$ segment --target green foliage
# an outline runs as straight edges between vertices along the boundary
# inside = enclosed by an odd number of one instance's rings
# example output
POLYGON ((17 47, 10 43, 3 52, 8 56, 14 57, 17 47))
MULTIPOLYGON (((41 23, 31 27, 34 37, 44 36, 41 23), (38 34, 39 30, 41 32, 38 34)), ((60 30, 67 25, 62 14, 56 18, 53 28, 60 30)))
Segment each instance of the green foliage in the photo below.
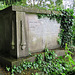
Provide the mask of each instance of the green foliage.
POLYGON ((52 4, 53 4, 55 3, 51 0, 49 0, 52 6, 52 4))
POLYGON ((6 5, 5 1, 4 4, 2 0, 0 3, 0 10, 4 9, 10 6, 11 5, 6 4, 8 5, 6 5))
POLYGON ((45 49, 45 61, 48 62, 53 61, 51 60, 55 59, 55 55, 54 51, 49 51, 46 47, 45 49))
MULTIPOLYGON (((71 43, 73 36, 75 33, 72 28, 73 27, 74 17, 73 13, 74 15, 74 13, 72 9, 58 9, 58 8, 54 10, 58 11, 62 11, 60 12, 62 13, 56 14, 52 12, 51 14, 38 14, 38 18, 45 17, 45 16, 51 19, 56 19, 58 23, 59 23, 62 25, 60 26, 61 30, 59 34, 59 38, 58 41, 62 48, 66 47, 65 46, 65 42, 66 44, 67 42, 68 46, 71 46, 71 43)), ((51 9, 51 11, 52 11, 52 10, 51 9)))
POLYGON ((62 37, 64 30, 62 28, 61 31, 58 35, 58 36, 57 40, 59 45, 61 46, 62 41, 62 37))
POLYGON ((65 52, 66 56, 65 54, 65 59, 70 62, 66 63, 69 64, 72 68, 72 65, 75 65, 75 63, 71 56, 73 54, 69 49, 67 45, 67 42, 65 45, 65 50, 67 50, 67 52, 65 52))
POLYGON ((38 75, 37 71, 35 74, 36 75, 38 75))
POLYGON ((40 54, 36 56, 36 63, 40 64, 40 66, 43 60, 43 58, 42 54, 40 54))
POLYGON ((6 70, 9 71, 10 71, 10 67, 6 67, 6 70))
POLYGON ((62 37, 62 42, 61 46, 64 47, 65 45, 65 43, 67 43, 69 47, 71 44, 71 40, 73 35, 71 34, 73 33, 72 29, 74 16, 73 15, 73 10, 69 9, 68 9, 64 11, 62 11, 63 15, 64 16, 60 16, 62 17, 61 22, 61 29, 65 30, 63 31, 63 35, 59 37, 62 37))
MULTIPOLYGON (((75 65, 75 63, 72 58, 71 56, 72 52, 70 52, 68 47, 67 44, 65 44, 65 48, 66 50, 64 59, 62 56, 56 58, 56 55, 54 51, 49 51, 46 47, 45 50, 44 56, 45 54, 44 59, 42 55, 43 54, 39 54, 35 55, 36 58, 34 62, 33 63, 28 61, 22 61, 24 62, 20 64, 22 65, 18 66, 14 65, 14 66, 11 71, 11 74, 14 75, 18 73, 21 73, 23 70, 27 70, 29 68, 39 70, 43 72, 48 74, 49 75, 73 75, 75 73, 74 69, 75 71, 75 67, 72 67, 72 65, 75 65)), ((33 72, 32 75, 40 75, 36 72, 35 74, 33 72)), ((10 68, 6 67, 8 70, 9 72, 9 69, 10 68)))
POLYGON ((73 33, 73 37, 72 35, 73 39, 72 37, 73 42, 72 43, 75 47, 75 18, 74 20, 73 27, 72 26, 73 33))
MULTIPOLYGON (((6 8, 7 6, 9 6, 13 4, 13 5, 21 5, 21 6, 25 6, 25 7, 35 7, 39 9, 47 9, 50 8, 50 9, 58 7, 60 8, 61 6, 60 5, 62 2, 61 2, 62 0, 58 0, 56 1, 56 6, 54 6, 54 2, 52 0, 45 0, 45 1, 39 0, 37 4, 35 4, 35 0, 33 0, 34 2, 33 2, 33 6, 31 2, 30 5, 29 5, 26 3, 27 0, 5 0, 3 1, 3 5, 6 5, 6 7, 3 7, 6 8), (50 4, 46 4, 47 1, 50 2, 50 4), (59 3, 59 5, 57 5, 59 3), (61 1, 59 2, 59 1, 61 1), (5 3, 5 4, 4 4, 5 3)), ((32 1, 30 0, 30 1, 32 1)), ((2 8, 1 9, 2 9, 2 8)))
POLYGON ((56 4, 57 6, 62 4, 62 0, 56 0, 56 4))

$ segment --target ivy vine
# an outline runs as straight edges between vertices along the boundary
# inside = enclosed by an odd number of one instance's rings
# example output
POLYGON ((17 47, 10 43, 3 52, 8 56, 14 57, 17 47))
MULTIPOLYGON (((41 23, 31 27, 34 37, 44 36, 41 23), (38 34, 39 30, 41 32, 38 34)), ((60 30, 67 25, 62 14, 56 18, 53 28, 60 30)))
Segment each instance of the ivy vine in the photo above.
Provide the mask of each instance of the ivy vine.
POLYGON ((20 75, 18 74, 23 75, 27 75, 26 71, 27 72, 28 71, 29 72, 28 75, 30 75, 30 71, 29 73, 30 69, 32 71, 31 74, 32 75, 39 75, 39 74, 39 73, 36 73, 39 72, 43 72, 43 74, 40 74, 41 75, 74 75, 75 73, 75 63, 72 58, 71 55, 74 54, 70 51, 69 50, 68 46, 67 48, 67 43, 65 47, 65 48, 67 52, 65 52, 65 54, 64 59, 62 56, 58 56, 58 58, 56 54, 54 51, 49 51, 48 48, 45 48, 45 52, 42 54, 33 55, 35 56, 35 61, 34 62, 26 61, 23 60, 23 62, 20 62, 22 63, 18 66, 14 65, 12 68, 8 67, 6 67, 6 69, 9 73, 10 70, 11 75, 20 75), (34 72, 35 70, 38 72, 34 73, 36 72, 34 72), (44 53, 44 57, 43 55, 44 53))
POLYGON ((56 0, 56 5, 61 5, 63 1, 61 0, 56 0))
POLYGON ((74 15, 73 9, 56 9, 56 11, 60 11, 61 13, 62 14, 57 14, 53 12, 50 14, 38 14, 38 18, 45 17, 47 17, 51 19, 49 20, 56 18, 54 19, 58 20, 56 21, 62 25, 60 26, 61 30, 59 34, 60 39, 61 43, 60 45, 63 49, 65 47, 65 43, 67 43, 69 47, 70 45, 71 47, 71 43, 73 35, 73 30, 72 29, 74 20, 74 16, 73 13, 74 15))

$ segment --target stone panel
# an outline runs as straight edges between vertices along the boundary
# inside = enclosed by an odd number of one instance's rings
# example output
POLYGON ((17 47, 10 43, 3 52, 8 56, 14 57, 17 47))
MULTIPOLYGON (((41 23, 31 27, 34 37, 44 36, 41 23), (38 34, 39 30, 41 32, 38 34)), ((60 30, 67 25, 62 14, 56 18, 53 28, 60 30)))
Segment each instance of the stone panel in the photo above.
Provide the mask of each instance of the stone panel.
POLYGON ((26 25, 25 20, 25 12, 16 12, 16 22, 17 26, 16 24, 17 37, 17 58, 22 57, 28 56, 27 42, 25 41, 27 40, 26 37, 26 29, 25 25, 26 27, 25 23, 26 25))
POLYGON ((11 45, 11 25, 10 27, 11 23, 11 13, 8 13, 4 14, 3 12, 3 16, 1 13, 0 16, 0 50, 1 52, 0 53, 2 53, 8 56, 10 55, 11 45))
POLYGON ((46 17, 44 18, 38 19, 38 16, 35 14, 27 14, 28 25, 29 27, 28 26, 29 30, 29 47, 31 52, 37 52, 42 50, 46 47, 50 49, 54 49, 59 47, 58 43, 57 42, 58 34, 60 31, 60 24, 56 22, 58 21, 54 20, 50 20, 50 19, 46 17))

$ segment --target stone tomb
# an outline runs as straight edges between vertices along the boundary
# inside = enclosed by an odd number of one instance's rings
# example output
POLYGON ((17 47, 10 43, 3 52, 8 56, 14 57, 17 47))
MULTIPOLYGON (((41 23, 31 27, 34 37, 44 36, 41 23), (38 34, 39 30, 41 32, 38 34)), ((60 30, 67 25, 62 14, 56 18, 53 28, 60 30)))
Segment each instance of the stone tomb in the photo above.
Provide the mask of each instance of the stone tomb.
MULTIPOLYGON (((9 7, 1 11, 0 12, 0 54, 4 55, 18 58, 28 56, 30 52, 31 53, 40 52, 44 50, 45 48, 46 47, 50 49, 55 49, 60 47, 57 42, 58 35, 60 31, 60 24, 55 20, 57 19, 53 20, 50 20, 50 19, 46 17, 44 18, 38 19, 37 13, 46 14, 51 14, 51 11, 47 10, 43 10, 32 8, 28 8, 20 6, 13 6, 9 7)), ((58 14, 58 12, 54 11, 54 12, 58 14)))

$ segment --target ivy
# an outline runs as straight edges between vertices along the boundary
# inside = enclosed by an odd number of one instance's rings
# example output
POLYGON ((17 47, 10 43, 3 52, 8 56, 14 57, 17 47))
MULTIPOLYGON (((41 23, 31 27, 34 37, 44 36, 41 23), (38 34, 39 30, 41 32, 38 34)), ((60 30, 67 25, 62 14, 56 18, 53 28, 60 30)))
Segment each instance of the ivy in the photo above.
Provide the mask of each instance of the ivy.
MULTIPOLYGON (((51 75, 74 75, 75 73, 75 71, 72 70, 75 70, 75 67, 72 67, 72 65, 75 65, 75 63, 72 58, 71 56, 72 52, 70 52, 68 46, 67 48, 67 44, 66 43, 65 48, 66 50, 64 58, 62 56, 58 57, 56 57, 56 55, 54 51, 50 51, 46 48, 45 47, 44 57, 44 59, 42 54, 39 54, 35 55, 36 58, 34 62, 33 63, 28 61, 24 61, 18 66, 14 65, 14 66, 11 70, 11 75, 17 75, 22 73, 23 71, 27 70, 30 71, 27 69, 31 69, 35 70, 33 69, 38 70, 45 73, 43 75, 46 73, 46 74, 51 75)), ((10 71, 10 67, 6 67, 6 70, 9 71, 10 71)), ((30 75, 40 75, 36 72, 35 74, 33 73, 30 75)))
POLYGON ((56 0, 56 5, 61 5, 62 4, 62 0, 56 0))
POLYGON ((65 43, 67 43, 69 47, 70 45, 71 47, 71 43, 73 36, 72 38, 73 34, 73 28, 72 30, 74 19, 74 14, 73 16, 74 13, 72 9, 58 9, 57 7, 56 11, 61 11, 61 14, 56 14, 52 12, 51 14, 38 14, 38 18, 45 17, 45 16, 49 18, 51 19, 49 20, 54 19, 58 20, 56 21, 62 25, 60 26, 61 30, 59 34, 60 39, 61 43, 62 44, 60 44, 63 49, 65 47, 65 43))
POLYGON ((75 47, 75 21, 74 19, 74 24, 72 28, 73 30, 73 36, 72 40, 74 41, 72 43, 75 47))
POLYGON ((51 0, 49 0, 52 6, 52 4, 53 4, 55 3, 51 0))

